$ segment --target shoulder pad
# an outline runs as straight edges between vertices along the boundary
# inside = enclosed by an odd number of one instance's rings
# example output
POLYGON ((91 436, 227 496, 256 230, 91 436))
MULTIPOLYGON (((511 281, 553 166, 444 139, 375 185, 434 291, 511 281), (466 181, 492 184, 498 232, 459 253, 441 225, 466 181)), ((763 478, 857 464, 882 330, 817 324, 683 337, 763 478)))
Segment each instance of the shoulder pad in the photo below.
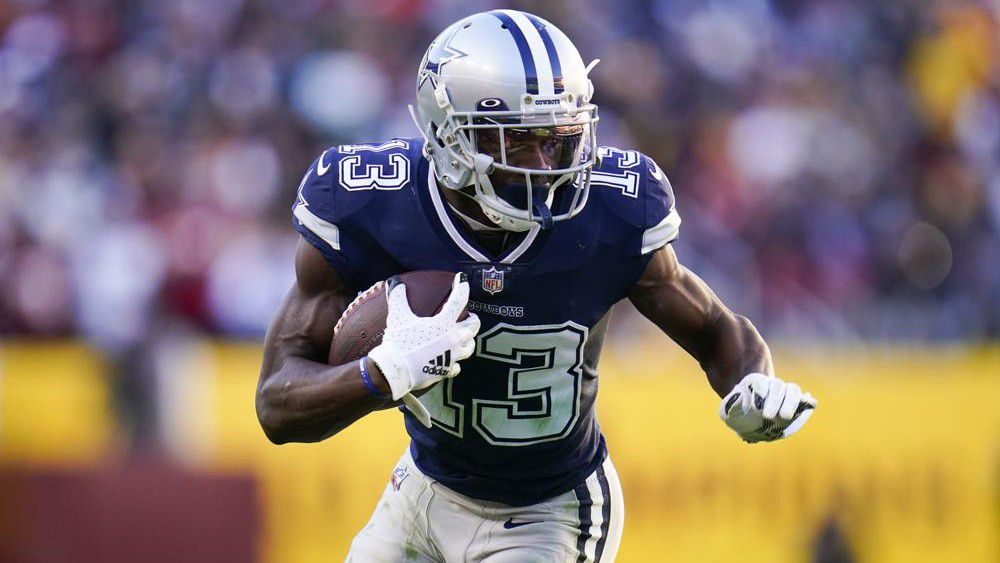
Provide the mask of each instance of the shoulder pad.
POLYGON ((422 140, 394 139, 384 143, 345 145, 328 148, 309 166, 298 187, 292 210, 295 228, 336 266, 343 266, 345 245, 364 237, 361 232, 370 221, 358 220, 363 216, 359 212, 380 194, 387 194, 407 188, 414 179, 422 148, 422 140))
POLYGON ((675 207, 675 200, 671 184, 666 176, 655 162, 650 158, 643 155, 648 176, 645 183, 646 201, 646 213, 641 253, 651 252, 673 241, 678 236, 681 219, 675 207))
POLYGON ((298 221, 310 227, 316 225, 323 229, 328 224, 335 225, 355 213, 369 203, 375 193, 398 191, 408 186, 414 176, 415 165, 422 147, 422 142, 406 139, 394 139, 385 143, 346 145, 328 148, 310 165, 299 186, 293 212, 298 221))
POLYGON ((592 171, 591 190, 615 190, 603 196, 606 201, 610 198, 609 205, 620 217, 634 227, 642 230, 641 254, 645 254, 675 240, 680 226, 680 217, 675 208, 672 186, 666 176, 655 162, 649 156, 634 150, 623 150, 612 147, 599 147, 600 164, 592 171))

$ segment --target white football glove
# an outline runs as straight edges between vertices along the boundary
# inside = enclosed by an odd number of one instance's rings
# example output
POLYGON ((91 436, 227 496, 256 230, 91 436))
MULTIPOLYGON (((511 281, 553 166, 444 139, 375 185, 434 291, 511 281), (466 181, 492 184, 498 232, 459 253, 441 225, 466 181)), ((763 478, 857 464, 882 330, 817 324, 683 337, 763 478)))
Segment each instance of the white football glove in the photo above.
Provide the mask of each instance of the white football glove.
POLYGON ((803 393, 800 387, 793 383, 787 383, 776 377, 757 373, 752 373, 745 376, 721 402, 719 414, 723 421, 747 442, 772 441, 790 436, 802 427, 814 411, 817 401, 808 393, 803 393))
POLYGON ((387 289, 388 312, 385 332, 381 343, 369 352, 368 357, 376 363, 389 384, 393 401, 402 399, 426 427, 430 425, 429 413, 410 393, 430 386, 444 378, 457 376, 461 370, 458 361, 468 358, 474 351, 476 335, 481 327, 477 315, 471 314, 463 321, 457 320, 467 303, 470 289, 462 274, 456 274, 450 295, 437 314, 430 317, 419 317, 410 310, 404 283, 387 289))

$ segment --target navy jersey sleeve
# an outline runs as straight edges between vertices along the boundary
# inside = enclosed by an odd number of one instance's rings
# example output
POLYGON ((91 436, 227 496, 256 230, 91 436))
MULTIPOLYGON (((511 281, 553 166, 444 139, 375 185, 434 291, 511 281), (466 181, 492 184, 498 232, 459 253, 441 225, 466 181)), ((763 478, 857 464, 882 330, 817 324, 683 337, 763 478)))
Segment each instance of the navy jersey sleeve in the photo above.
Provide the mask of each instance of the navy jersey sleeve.
POLYGON ((643 224, 643 232, 641 246, 641 254, 646 254, 658 249, 676 239, 678 235, 681 219, 675 207, 675 202, 672 187, 666 176, 655 162, 645 154, 641 158, 644 169, 644 180, 645 218, 643 224))
POLYGON ((404 198, 400 195, 412 192, 413 170, 422 146, 412 140, 394 139, 384 143, 343 145, 327 149, 312 163, 301 181, 292 211, 294 228, 310 243, 317 248, 341 277, 355 289, 361 291, 377 281, 398 272, 399 266, 386 246, 386 232, 394 232, 390 226, 402 220, 397 209, 404 198), (395 220, 387 220, 395 214, 395 220))
POLYGON ((645 256, 671 242, 677 237, 680 224, 680 217, 675 208, 674 196, 670 182, 655 162, 647 156, 635 150, 624 150, 613 147, 600 147, 601 162, 592 173, 592 190, 598 190, 598 197, 606 202, 606 208, 621 218, 627 226, 627 256, 645 256))
POLYGON ((338 148, 332 148, 323 152, 309 167, 299 185, 295 202, 292 209, 294 227, 306 240, 319 250, 330 265, 349 283, 356 286, 359 280, 357 265, 352 263, 348 247, 358 243, 352 235, 350 228, 345 228, 344 224, 353 210, 342 199, 338 201, 338 148))

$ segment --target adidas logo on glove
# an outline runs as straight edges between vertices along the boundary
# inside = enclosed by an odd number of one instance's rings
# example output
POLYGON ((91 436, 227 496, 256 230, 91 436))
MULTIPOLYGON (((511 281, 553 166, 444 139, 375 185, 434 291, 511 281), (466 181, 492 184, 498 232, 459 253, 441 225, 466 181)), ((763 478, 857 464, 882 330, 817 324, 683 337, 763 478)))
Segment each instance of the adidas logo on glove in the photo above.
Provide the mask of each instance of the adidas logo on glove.
POLYGON ((449 370, 451 359, 451 354, 450 350, 446 350, 444 354, 437 357, 422 368, 422 372, 432 375, 446 375, 449 370))

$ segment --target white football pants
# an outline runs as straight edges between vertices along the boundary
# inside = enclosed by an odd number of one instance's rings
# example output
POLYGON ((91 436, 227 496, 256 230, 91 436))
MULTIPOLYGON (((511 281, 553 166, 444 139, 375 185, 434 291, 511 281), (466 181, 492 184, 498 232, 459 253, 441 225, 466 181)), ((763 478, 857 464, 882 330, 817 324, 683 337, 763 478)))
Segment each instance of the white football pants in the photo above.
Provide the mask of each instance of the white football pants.
POLYGON ((519 507, 473 499, 458 493, 429 478, 419 471, 407 450, 397 465, 370 521, 354 538, 347 559, 348 563, 443 562, 524 563, 546 562, 613 562, 618 549, 623 527, 624 507, 620 482, 610 458, 575 489, 534 505, 519 507))

